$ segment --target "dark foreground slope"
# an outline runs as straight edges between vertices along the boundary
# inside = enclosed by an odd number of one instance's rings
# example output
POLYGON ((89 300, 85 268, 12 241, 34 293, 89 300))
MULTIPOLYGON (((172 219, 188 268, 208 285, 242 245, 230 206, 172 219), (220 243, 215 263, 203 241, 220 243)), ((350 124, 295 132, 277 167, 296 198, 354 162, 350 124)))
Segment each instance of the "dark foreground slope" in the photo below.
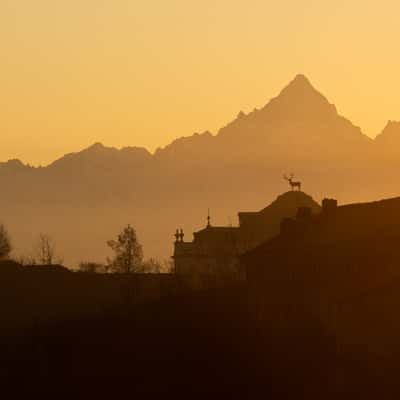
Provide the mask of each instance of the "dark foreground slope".
POLYGON ((325 390, 331 384, 334 349, 333 341, 327 336, 317 321, 305 320, 296 333, 297 338, 269 338, 267 327, 259 326, 248 312, 244 287, 234 287, 221 291, 205 291, 103 316, 38 326, 28 332, 11 346, 7 344, 1 370, 8 380, 18 382, 24 381, 29 390, 45 388, 51 394, 61 392, 73 394, 76 390, 89 389, 92 396, 105 394, 104 384, 115 395, 123 391, 130 396, 138 394, 173 396, 180 398, 191 398, 197 395, 206 395, 210 398, 243 396, 247 398, 261 391, 275 398, 286 398, 287 394, 306 399, 325 390))
POLYGON ((366 353, 341 353, 337 351, 334 337, 328 333, 319 320, 310 314, 300 312, 296 317, 276 319, 274 323, 291 327, 285 335, 276 335, 270 325, 260 321, 248 306, 248 295, 246 287, 239 286, 218 290, 210 290, 177 297, 150 304, 116 310, 112 313, 39 325, 25 331, 23 336, 1 343, 1 368, 3 392, 11 386, 16 391, 25 390, 31 396, 39 390, 51 397, 83 397, 82 393, 91 398, 113 398, 141 396, 163 396, 169 398, 240 398, 295 399, 386 398, 396 392, 398 354, 385 357, 366 353))

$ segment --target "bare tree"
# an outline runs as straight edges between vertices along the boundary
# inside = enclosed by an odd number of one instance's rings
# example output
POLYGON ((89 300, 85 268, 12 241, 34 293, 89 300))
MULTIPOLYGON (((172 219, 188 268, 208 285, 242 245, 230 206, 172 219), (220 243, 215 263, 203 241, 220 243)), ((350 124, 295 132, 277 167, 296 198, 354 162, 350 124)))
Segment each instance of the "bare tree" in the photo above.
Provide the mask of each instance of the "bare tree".
POLYGON ((138 272, 142 269, 143 254, 142 247, 139 242, 134 228, 129 225, 128 224, 118 236, 116 240, 111 240, 107 242, 108 246, 113 250, 115 254, 113 259, 108 261, 110 266, 115 272, 130 273, 138 272))
POLYGON ((154 258, 150 258, 146 260, 145 260, 142 265, 141 272, 146 273, 152 273, 156 274, 167 273, 173 273, 174 271, 174 263, 172 259, 168 259, 161 261, 158 260, 154 258))
POLYGON ((175 267, 174 260, 171 258, 170 258, 163 261, 163 272, 168 273, 174 273, 175 271, 175 267))
POLYGON ((39 237, 37 253, 38 251, 38 257, 40 264, 45 265, 62 264, 62 259, 58 257, 56 261, 55 245, 54 242, 49 235, 45 234, 40 234, 39 237))
POLYGON ((106 273, 107 271, 107 269, 105 265, 101 263, 91 262, 81 262, 79 265, 79 270, 80 272, 91 273, 106 273))
POLYGON ((16 259, 17 262, 23 266, 33 266, 37 264, 37 262, 35 258, 31 256, 23 256, 23 255, 16 259))
POLYGON ((12 249, 10 240, 9 235, 4 225, 0 224, 0 260, 8 257, 12 249))
POLYGON ((162 264, 157 260, 154 258, 150 258, 142 263, 142 272, 147 273, 161 273, 163 268, 162 264))

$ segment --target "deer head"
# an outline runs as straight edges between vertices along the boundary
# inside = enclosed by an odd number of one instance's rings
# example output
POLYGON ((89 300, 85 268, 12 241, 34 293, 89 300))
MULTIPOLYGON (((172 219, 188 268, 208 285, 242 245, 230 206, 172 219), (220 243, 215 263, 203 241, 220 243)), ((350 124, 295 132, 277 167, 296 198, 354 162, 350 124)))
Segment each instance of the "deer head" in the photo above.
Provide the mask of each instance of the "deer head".
POLYGON ((294 176, 294 175, 292 172, 289 177, 285 174, 283 177, 285 177, 283 178, 289 182, 291 182, 293 180, 294 176))

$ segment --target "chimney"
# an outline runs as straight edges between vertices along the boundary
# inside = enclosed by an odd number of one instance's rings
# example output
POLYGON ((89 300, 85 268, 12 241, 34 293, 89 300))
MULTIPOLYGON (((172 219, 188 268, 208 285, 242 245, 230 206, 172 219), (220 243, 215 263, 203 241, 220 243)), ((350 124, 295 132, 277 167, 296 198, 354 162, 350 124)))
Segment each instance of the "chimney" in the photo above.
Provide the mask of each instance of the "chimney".
POLYGON ((338 202, 336 201, 338 200, 325 198, 322 202, 322 213, 325 215, 330 215, 334 213, 338 206, 338 202))
POLYGON ((178 229, 176 229, 176 232, 174 236, 175 236, 175 243, 178 243, 179 242, 180 234, 178 229))

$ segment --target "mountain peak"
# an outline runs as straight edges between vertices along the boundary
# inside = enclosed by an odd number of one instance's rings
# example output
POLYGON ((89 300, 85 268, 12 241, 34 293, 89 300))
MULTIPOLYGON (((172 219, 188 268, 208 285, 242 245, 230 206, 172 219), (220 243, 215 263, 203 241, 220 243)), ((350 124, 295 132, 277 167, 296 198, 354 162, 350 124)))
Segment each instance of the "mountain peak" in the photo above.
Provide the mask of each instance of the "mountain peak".
POLYGON ((397 121, 389 120, 386 126, 382 132, 382 134, 387 132, 397 130, 397 132, 400 128, 400 121, 397 121))
POLYGON ((387 144, 391 146, 397 146, 399 142, 400 138, 400 122, 398 121, 388 121, 387 125, 385 127, 381 133, 376 136, 375 140, 379 143, 383 144, 387 144))
POLYGON ((95 142, 95 143, 83 150, 86 150, 97 151, 105 149, 105 146, 100 142, 95 142))
POLYGON ((299 73, 280 93, 277 97, 273 98, 264 108, 264 110, 273 111, 280 115, 284 115, 286 119, 293 117, 297 118, 322 119, 337 117, 337 111, 335 106, 328 101, 326 97, 317 90, 314 87, 306 76, 299 73))
POLYGON ((291 81, 289 85, 298 86, 308 87, 312 87, 312 85, 310 81, 305 75, 301 74, 297 74, 293 80, 291 81))
POLYGON ((9 159, 8 161, 4 162, 0 162, 0 165, 5 166, 11 168, 18 168, 20 169, 25 167, 21 160, 17 159, 9 159))
POLYGON ((319 96, 323 97, 313 86, 310 81, 306 76, 302 74, 299 74, 295 76, 295 77, 282 91, 280 95, 291 94, 299 95, 312 94, 318 94, 319 96))

